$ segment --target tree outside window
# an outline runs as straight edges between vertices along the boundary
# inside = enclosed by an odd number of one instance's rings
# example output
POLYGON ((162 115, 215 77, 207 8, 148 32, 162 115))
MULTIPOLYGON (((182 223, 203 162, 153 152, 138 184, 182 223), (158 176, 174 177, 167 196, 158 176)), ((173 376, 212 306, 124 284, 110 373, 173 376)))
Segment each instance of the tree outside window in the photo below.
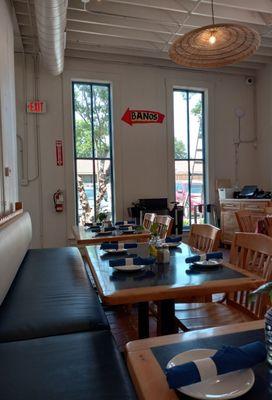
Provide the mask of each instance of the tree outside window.
POLYGON ((111 136, 111 128, 110 85, 104 84, 73 82, 74 125, 75 153, 76 166, 77 200, 78 219, 81 224, 88 222, 94 222, 98 217, 101 212, 106 212, 110 219, 113 213, 112 194, 112 159, 111 136))

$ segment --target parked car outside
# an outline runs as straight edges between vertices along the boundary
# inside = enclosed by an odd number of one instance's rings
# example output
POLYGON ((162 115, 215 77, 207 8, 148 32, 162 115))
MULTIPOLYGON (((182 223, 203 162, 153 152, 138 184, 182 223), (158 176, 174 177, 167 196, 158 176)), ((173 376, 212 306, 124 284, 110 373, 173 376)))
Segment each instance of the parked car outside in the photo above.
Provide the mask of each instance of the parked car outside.
MULTIPOLYGON (((203 202, 203 184, 201 183, 197 183, 193 182, 191 186, 190 203, 192 208, 196 205, 202 204, 203 202)), ((189 198, 189 192, 188 183, 180 183, 180 182, 176 184, 176 201, 183 205, 184 206, 189 205, 188 196, 189 198)))

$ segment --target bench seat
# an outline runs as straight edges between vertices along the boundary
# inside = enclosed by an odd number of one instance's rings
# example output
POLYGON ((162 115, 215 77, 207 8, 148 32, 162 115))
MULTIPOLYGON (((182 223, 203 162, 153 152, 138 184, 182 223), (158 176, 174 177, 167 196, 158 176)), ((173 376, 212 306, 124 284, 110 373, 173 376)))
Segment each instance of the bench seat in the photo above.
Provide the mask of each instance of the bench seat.
POLYGON ((27 399, 44 400, 131 400, 136 398, 129 376, 122 358, 115 345, 110 331, 97 331, 72 334, 6 343, 0 343, 0 358, 1 400, 23 400, 27 399))
POLYGON ((28 250, 13 282, 0 308, 0 342, 29 339, 77 332, 102 330, 109 329, 108 322, 95 292, 88 277, 80 254, 77 248, 65 247, 67 248, 40 249, 28 250))

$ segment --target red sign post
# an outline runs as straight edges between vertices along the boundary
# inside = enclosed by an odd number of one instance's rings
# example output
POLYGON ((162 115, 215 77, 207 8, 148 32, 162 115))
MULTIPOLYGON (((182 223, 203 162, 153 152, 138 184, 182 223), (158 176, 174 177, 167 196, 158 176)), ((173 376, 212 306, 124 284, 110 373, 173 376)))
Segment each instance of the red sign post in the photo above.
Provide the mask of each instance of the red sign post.
POLYGON ((57 166, 63 166, 63 145, 62 140, 56 140, 56 162, 57 166))
POLYGON ((132 126, 134 124, 158 123, 163 123, 165 116, 165 115, 161 113, 156 111, 144 110, 131 110, 128 108, 122 117, 122 121, 123 121, 132 126))

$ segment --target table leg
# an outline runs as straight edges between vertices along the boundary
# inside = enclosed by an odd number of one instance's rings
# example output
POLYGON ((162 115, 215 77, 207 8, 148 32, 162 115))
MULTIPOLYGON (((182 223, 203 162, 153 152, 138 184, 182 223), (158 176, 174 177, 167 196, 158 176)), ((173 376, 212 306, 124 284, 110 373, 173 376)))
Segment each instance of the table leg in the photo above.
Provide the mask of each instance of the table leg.
POLYGON ((176 333, 178 332, 178 326, 175 317, 175 302, 172 300, 163 300, 157 303, 158 309, 157 335, 164 335, 176 333))
POLYGON ((140 302, 142 303, 138 303, 138 331, 139 339, 148 338, 149 336, 149 303, 147 302, 140 302))

